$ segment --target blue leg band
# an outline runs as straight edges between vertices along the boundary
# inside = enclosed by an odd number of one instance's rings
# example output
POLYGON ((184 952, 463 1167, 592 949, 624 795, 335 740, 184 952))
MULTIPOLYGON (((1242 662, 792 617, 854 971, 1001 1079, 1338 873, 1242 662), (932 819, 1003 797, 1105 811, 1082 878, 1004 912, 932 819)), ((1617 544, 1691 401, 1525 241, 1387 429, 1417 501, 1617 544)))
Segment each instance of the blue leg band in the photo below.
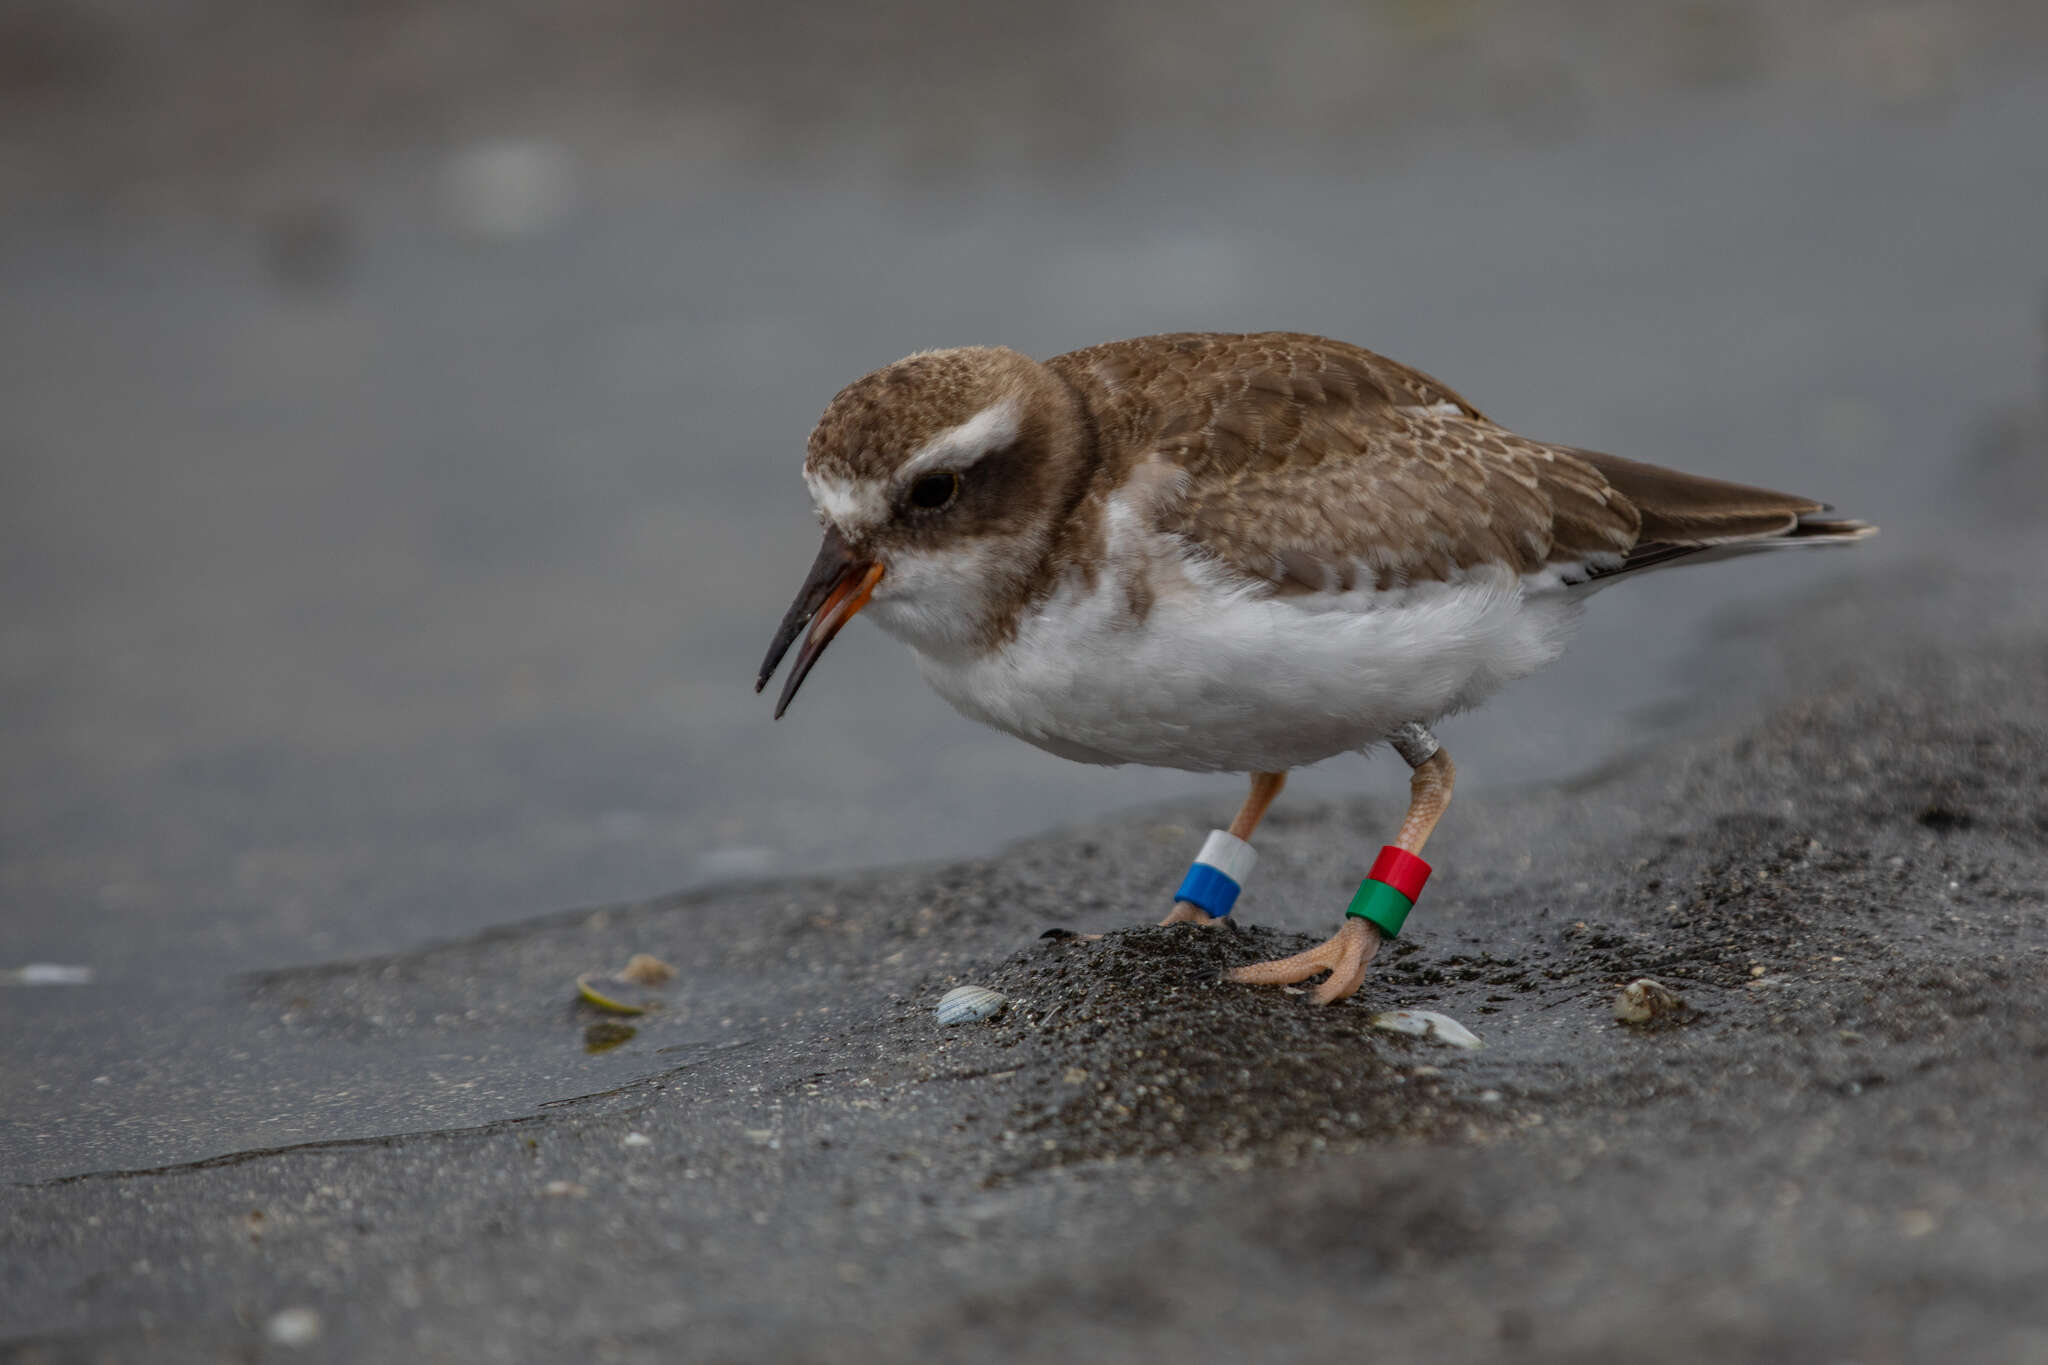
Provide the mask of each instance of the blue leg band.
POLYGON ((1213 918, 1228 915, 1240 895, 1240 884, 1221 871, 1205 864, 1198 863, 1191 866, 1175 895, 1176 900, 1190 903, 1205 911, 1213 918))

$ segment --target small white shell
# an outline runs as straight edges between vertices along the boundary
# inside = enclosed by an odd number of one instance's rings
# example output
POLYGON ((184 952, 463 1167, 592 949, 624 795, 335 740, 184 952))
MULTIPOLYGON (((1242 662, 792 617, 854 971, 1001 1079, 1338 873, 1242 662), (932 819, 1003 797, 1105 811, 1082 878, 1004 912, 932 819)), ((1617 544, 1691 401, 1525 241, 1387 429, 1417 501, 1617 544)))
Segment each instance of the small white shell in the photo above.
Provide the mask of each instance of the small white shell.
POLYGON ((991 1018, 1003 1011, 1009 1003, 1007 997, 989 988, 977 985, 964 985, 947 992, 939 1001, 935 1011, 938 1022, 943 1026, 979 1021, 991 1018))
POLYGON ((1639 978, 1625 986, 1616 998, 1613 1008, 1614 1017, 1622 1023, 1643 1024, 1680 1013, 1686 1008, 1683 998, 1664 985, 1650 978, 1639 978))
POLYGON ((1456 1020, 1437 1012, 1401 1009, 1374 1015, 1371 1022, 1374 1027, 1391 1032, 1424 1038, 1464 1050, 1476 1050, 1484 1046, 1479 1038, 1456 1020))
POLYGON ((0 971, 0 983, 11 983, 26 986, 71 986, 92 984, 95 970, 90 966, 49 963, 32 963, 6 971, 0 971))

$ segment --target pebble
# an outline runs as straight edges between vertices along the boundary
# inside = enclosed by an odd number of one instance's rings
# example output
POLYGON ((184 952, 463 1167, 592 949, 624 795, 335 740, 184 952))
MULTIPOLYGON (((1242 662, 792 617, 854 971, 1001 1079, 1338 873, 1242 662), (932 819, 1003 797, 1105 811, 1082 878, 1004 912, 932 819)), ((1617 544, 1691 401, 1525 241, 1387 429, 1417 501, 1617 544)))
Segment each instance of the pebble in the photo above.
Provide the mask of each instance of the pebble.
POLYGON ((1650 978, 1640 978, 1624 986, 1614 1002, 1613 1014, 1617 1021, 1629 1024, 1645 1024, 1680 1013, 1685 1009, 1685 1002, 1675 991, 1650 978))
POLYGON ((644 986, 656 986, 667 982, 675 977, 676 969, 670 964, 648 953, 635 953, 619 973, 620 979, 644 986))
POLYGON ((269 1318, 265 1325, 265 1335, 275 1345, 295 1348, 310 1345, 320 1337, 323 1325, 319 1312, 307 1307, 289 1307, 278 1312, 269 1318))

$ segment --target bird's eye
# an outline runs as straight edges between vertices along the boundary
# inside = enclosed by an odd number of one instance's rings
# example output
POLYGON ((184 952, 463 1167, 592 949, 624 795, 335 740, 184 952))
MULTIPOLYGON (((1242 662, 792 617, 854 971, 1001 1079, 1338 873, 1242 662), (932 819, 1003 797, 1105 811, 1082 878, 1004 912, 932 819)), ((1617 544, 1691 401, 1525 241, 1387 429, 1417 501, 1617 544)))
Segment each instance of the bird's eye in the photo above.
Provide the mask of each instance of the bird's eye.
POLYGON ((956 473, 946 471, 926 475, 915 481, 909 489, 909 500, 916 507, 927 510, 937 510, 949 504, 957 494, 960 481, 956 473))

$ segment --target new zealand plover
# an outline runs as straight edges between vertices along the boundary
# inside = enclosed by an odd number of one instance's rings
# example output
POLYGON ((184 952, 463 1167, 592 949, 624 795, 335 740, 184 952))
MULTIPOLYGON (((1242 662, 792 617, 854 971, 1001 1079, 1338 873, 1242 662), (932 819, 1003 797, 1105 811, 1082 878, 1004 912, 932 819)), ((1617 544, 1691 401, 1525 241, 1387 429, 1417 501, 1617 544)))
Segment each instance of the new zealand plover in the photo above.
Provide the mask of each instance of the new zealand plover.
POLYGON ((822 548, 763 661, 757 691, 803 635, 775 713, 779 717, 834 635, 860 611, 913 649, 928 683, 962 714, 1075 761, 1249 773, 1250 791, 1229 830, 1210 834, 1164 921, 1216 922, 1228 915, 1255 857, 1248 840, 1293 767, 1387 742, 1411 767, 1411 804, 1393 844, 1382 849, 1335 936, 1310 952, 1237 970, 1236 980, 1277 985, 1329 973, 1315 997, 1331 1002, 1357 991, 1380 944, 1396 933, 1430 869, 1418 856, 1452 796, 1453 764, 1428 727, 1557 657, 1590 593, 1627 575, 1765 550, 1853 543, 1875 528, 1825 516, 1823 503, 1514 435, 1436 379, 1360 347, 1304 334, 1167 334, 1099 345, 1038 362, 1004 347, 918 353, 858 380, 834 397, 810 438, 803 474, 825 530, 822 548))

